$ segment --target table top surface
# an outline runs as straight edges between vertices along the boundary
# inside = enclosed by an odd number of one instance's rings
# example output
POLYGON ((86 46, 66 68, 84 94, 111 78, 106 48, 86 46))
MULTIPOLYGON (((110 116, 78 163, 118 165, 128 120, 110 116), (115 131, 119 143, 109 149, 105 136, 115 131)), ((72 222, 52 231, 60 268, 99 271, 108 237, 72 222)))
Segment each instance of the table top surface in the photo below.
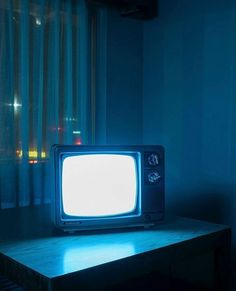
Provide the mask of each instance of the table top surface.
POLYGON ((56 235, 42 238, 7 241, 0 242, 0 253, 33 270, 48 278, 53 278, 104 264, 143 253, 164 248, 176 244, 229 229, 227 226, 191 219, 176 217, 167 220, 154 228, 148 229, 125 231, 118 230, 111 233, 100 233, 64 235, 56 235))

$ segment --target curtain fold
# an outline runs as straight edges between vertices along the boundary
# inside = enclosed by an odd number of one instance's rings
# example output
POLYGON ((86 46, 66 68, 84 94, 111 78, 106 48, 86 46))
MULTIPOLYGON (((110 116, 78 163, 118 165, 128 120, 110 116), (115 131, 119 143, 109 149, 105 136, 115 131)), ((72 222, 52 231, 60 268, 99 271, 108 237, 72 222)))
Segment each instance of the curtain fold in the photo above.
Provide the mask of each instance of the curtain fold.
POLYGON ((89 64, 89 18, 87 8, 83 1, 63 0, 1 0, 0 5, 0 207, 5 208, 40 204, 50 202, 50 146, 56 143, 71 144, 86 143, 89 137, 88 128, 89 64))

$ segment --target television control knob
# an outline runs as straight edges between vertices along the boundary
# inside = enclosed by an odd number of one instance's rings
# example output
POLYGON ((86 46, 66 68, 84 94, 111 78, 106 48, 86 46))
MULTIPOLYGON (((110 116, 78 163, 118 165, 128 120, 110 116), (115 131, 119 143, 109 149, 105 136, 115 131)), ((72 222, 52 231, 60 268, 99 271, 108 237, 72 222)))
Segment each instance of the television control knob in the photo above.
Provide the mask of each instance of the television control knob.
POLYGON ((148 164, 151 166, 157 166, 159 163, 159 158, 157 154, 155 153, 153 153, 149 155, 147 159, 148 159, 148 164))
POLYGON ((154 184, 158 182, 161 177, 159 173, 157 172, 159 171, 151 171, 150 173, 149 171, 147 178, 148 178, 148 182, 151 184, 154 184))

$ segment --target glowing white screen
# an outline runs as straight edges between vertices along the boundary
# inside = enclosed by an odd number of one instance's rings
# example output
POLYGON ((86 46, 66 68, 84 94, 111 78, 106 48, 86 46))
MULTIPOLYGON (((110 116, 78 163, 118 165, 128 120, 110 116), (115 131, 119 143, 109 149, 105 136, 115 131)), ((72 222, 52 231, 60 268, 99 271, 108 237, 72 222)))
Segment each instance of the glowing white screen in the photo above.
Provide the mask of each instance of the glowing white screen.
POLYGON ((136 208, 137 194, 137 177, 135 159, 131 156, 127 155, 107 154, 84 154, 86 155, 73 156, 65 158, 63 162, 62 183, 62 197, 63 207, 65 214, 73 216, 106 216, 124 214, 132 211, 136 208))

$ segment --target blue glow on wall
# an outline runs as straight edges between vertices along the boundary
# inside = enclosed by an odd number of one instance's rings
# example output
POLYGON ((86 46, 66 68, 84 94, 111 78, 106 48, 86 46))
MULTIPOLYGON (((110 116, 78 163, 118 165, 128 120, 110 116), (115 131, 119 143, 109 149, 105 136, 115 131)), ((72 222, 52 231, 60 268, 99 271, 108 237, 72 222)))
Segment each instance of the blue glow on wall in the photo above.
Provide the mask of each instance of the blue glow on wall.
POLYGON ((159 0, 159 18, 144 24, 144 36, 143 111, 143 137, 144 143, 163 144, 166 150, 166 201, 168 210, 183 215, 229 224, 233 226, 233 238, 236 243, 236 234, 234 230, 236 223, 236 179, 236 97, 236 2, 231 0, 223 1, 185 1, 159 0))

